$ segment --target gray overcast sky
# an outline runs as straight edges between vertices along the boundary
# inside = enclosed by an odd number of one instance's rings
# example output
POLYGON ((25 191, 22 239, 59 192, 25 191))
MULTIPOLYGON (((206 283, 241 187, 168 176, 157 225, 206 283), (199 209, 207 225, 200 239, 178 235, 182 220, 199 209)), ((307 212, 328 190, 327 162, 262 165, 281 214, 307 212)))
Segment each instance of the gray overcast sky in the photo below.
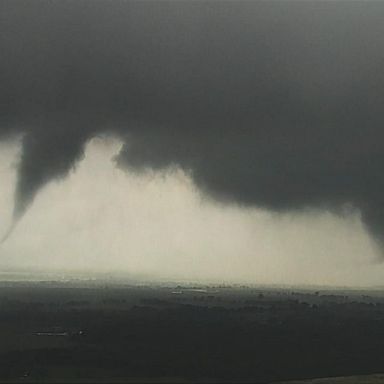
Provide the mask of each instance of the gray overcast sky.
MULTIPOLYGON (((375 246, 362 224, 358 212, 348 212, 341 216, 318 210, 292 214, 276 215, 258 208, 246 208, 231 204, 222 204, 205 198, 194 185, 191 179, 181 171, 159 174, 148 172, 144 174, 125 172, 116 168, 112 158, 123 144, 114 138, 92 139, 87 146, 84 159, 68 177, 57 182, 51 182, 42 190, 31 207, 0 250, 0 269, 4 271, 65 271, 78 270, 82 272, 117 272, 149 277, 175 280, 179 279, 224 282, 284 284, 381 285, 384 277, 384 266, 378 261, 375 246)), ((5 232, 11 219, 16 170, 20 147, 16 142, 0 144, 0 208, 1 216, 0 231, 5 232)))
POLYGON ((151 270, 161 274, 274 281, 380 281, 381 267, 368 262, 381 255, 384 236, 383 162, 384 154, 382 101, 384 96, 383 60, 384 2, 244 2, 16 1, 0 1, 0 134, 5 165, 15 161, 13 168, 3 168, 3 209, 10 214, 3 228, 16 225, 11 237, 2 245, 3 262, 65 266, 94 266, 98 269, 121 265, 137 270, 151 270), (356 272, 358 264, 367 274, 356 272))

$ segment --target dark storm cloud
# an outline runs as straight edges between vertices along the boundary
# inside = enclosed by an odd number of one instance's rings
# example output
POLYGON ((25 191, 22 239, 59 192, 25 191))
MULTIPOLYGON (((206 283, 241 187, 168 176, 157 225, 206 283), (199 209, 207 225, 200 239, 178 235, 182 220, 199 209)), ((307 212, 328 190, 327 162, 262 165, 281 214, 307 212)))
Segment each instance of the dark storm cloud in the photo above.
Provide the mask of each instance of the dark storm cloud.
POLYGON ((383 131, 384 65, 384 4, 371 2, 161 2, 78 1, 1 1, 0 26, 0 82, 0 135, 24 133, 23 146, 16 197, 15 219, 22 215, 40 188, 51 179, 65 176, 82 154, 85 142, 99 133, 112 132, 126 142, 117 159, 119 166, 140 170, 149 167, 157 169, 178 165, 189 171, 197 185, 212 196, 238 203, 263 206, 275 210, 288 210, 311 206, 334 208, 346 203, 354 204, 362 210, 363 219, 377 239, 384 238, 384 135, 383 131))

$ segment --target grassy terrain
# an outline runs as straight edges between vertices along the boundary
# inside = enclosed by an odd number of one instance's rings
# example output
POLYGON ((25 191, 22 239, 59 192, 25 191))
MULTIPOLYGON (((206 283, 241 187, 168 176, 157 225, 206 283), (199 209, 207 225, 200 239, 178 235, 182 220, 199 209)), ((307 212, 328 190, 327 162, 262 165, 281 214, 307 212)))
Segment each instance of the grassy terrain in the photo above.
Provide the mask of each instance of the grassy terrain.
MULTIPOLYGON (((384 336, 384 298, 381 292, 288 290, 284 289, 214 286, 134 286, 97 283, 0 283, 0 381, 5 382, 196 382, 265 383, 326 377, 366 375, 382 371, 384 366, 383 344, 384 336)), ((370 380, 382 380, 380 376, 370 376, 370 380)), ((328 379, 336 383, 338 379, 328 379)))

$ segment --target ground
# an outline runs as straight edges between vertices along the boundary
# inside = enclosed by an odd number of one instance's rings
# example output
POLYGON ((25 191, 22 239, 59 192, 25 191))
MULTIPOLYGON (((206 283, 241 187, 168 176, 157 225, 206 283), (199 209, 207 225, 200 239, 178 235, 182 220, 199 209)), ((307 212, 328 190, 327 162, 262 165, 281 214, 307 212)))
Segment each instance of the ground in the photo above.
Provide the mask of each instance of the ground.
POLYGON ((265 287, 159 284, 134 284, 96 281, 44 282, 0 282, 0 382, 11 382, 196 382, 267 383, 330 377, 321 381, 295 381, 302 383, 355 383, 384 382, 383 376, 371 376, 362 378, 333 378, 343 376, 370 375, 382 372, 384 365, 383 345, 384 339, 384 296, 381 290, 366 291, 265 287))

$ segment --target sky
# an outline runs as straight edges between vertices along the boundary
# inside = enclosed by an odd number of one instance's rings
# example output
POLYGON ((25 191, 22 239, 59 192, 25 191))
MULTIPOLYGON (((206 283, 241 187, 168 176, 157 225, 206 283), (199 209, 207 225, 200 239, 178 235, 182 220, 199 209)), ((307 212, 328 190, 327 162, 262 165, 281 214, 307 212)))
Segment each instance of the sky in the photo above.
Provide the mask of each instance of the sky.
MULTIPOLYGON (((62 272, 68 278, 73 270, 89 278, 102 273, 119 276, 126 274, 132 277, 158 280, 224 283, 353 286, 381 286, 384 270, 375 245, 361 222, 359 212, 349 210, 342 216, 319 210, 311 210, 287 214, 276 214, 266 210, 219 202, 205 197, 194 184, 189 175, 177 168, 163 172, 127 172, 116 167, 114 158, 124 143, 113 137, 94 137, 87 145, 84 158, 66 178, 51 182, 42 190, 29 210, 0 249, 0 267, 3 271, 62 272)), ((0 166, 1 190, 0 211, 2 215, 0 230, 4 234, 12 216, 13 196, 21 147, 19 139, 0 144, 0 166)))
POLYGON ((2 242, 0 249, 0 265, 4 268, 104 271, 115 270, 164 278, 279 284, 379 285, 383 278, 384 210, 382 165, 384 158, 382 102, 384 95, 383 60, 384 4, 377 2, 233 2, 33 1, 0 1, 0 125, 0 198, 2 242))

